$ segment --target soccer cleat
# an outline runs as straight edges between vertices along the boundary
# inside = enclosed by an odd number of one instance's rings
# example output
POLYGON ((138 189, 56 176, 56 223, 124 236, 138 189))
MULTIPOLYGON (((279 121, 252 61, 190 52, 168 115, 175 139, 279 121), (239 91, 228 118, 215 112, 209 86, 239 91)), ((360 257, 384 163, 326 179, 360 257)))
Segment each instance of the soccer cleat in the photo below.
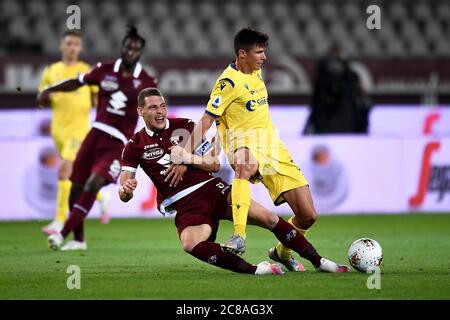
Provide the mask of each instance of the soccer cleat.
POLYGON ((257 268, 255 272, 255 275, 283 275, 284 273, 280 266, 277 264, 272 264, 266 261, 263 261, 257 265, 257 268))
POLYGON ((288 271, 297 272, 301 272, 305 271, 305 269, 301 262, 297 260, 291 255, 291 257, 290 258, 286 260, 282 260, 281 258, 278 254, 276 250, 276 247, 273 247, 269 249, 268 254, 269 258, 284 265, 288 270, 288 271))
POLYGON ((61 246, 64 240, 64 239, 60 233, 55 233, 57 234, 53 234, 48 237, 48 244, 50 248, 54 250, 58 250, 61 246))
POLYGON ((47 235, 50 235, 60 233, 62 230, 64 225, 65 224, 56 220, 53 220, 50 224, 42 228, 42 232, 47 235))
POLYGON ((240 236, 235 234, 221 247, 224 248, 224 249, 238 255, 242 255, 245 252, 246 248, 245 239, 240 236))
POLYGON ((111 195, 107 192, 102 191, 102 200, 98 202, 100 202, 101 213, 100 222, 103 224, 108 224, 110 220, 110 216, 108 210, 108 205, 111 198, 111 195))
POLYGON ((350 271, 350 267, 345 265, 340 265, 332 261, 328 260, 324 258, 321 258, 321 264, 316 270, 320 272, 340 273, 345 273, 350 271))
POLYGON ((87 250, 87 243, 84 241, 82 242, 74 240, 72 240, 68 242, 63 246, 61 247, 61 251, 68 251, 83 250, 87 250))

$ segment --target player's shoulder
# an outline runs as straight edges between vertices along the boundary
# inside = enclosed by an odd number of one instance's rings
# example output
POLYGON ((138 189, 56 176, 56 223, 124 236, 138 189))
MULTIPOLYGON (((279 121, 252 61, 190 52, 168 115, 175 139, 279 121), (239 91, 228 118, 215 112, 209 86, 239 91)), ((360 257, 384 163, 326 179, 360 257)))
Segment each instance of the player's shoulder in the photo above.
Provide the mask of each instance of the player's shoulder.
POLYGON ((228 66, 222 73, 218 79, 218 83, 222 86, 226 84, 228 84, 233 88, 235 88, 239 82, 240 83, 242 81, 242 77, 234 62, 233 62, 228 65, 228 66))
POLYGON ((59 69, 61 69, 64 65, 62 61, 58 61, 51 63, 46 66, 46 70, 49 72, 54 72, 59 69))
POLYGON ((80 69, 80 71, 85 72, 89 71, 91 67, 87 62, 83 61, 79 61, 77 65, 78 69, 80 69))
POLYGON ((140 73, 139 77, 147 82, 152 83, 156 86, 157 84, 157 79, 153 76, 146 70, 142 67, 141 73, 140 73))
POLYGON ((177 128, 185 128, 195 123, 194 122, 192 119, 186 118, 170 118, 169 121, 169 129, 170 127, 177 128))
POLYGON ((95 68, 108 70, 112 70, 114 69, 114 65, 116 61, 114 60, 108 60, 106 61, 100 61, 96 63, 92 66, 95 68))
POLYGON ((143 134, 145 134, 145 127, 142 128, 142 129, 134 133, 134 134, 130 140, 128 141, 127 145, 130 145, 137 146, 142 142, 143 138, 143 134))

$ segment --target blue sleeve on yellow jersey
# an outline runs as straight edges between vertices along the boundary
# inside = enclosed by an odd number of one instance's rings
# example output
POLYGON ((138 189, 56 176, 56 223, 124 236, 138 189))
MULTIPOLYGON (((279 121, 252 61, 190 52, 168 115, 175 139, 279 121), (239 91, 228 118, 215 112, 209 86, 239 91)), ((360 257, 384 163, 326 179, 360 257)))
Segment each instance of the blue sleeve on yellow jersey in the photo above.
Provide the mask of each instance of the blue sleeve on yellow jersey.
POLYGON ((207 105, 205 112, 211 116, 217 118, 221 116, 229 105, 236 99, 236 95, 235 84, 233 80, 229 78, 222 78, 217 81, 211 94, 210 99, 207 105))

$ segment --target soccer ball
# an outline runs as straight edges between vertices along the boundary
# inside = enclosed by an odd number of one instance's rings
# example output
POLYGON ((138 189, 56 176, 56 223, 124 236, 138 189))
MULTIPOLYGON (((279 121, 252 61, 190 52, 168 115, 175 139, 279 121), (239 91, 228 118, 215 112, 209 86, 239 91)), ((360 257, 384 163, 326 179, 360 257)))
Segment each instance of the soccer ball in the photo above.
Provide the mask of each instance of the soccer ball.
POLYGON ((383 258, 382 248, 378 242, 372 239, 368 238, 362 238, 353 242, 350 246, 348 250, 348 258, 350 263, 355 270, 362 272, 372 272, 375 268, 380 266, 383 258))

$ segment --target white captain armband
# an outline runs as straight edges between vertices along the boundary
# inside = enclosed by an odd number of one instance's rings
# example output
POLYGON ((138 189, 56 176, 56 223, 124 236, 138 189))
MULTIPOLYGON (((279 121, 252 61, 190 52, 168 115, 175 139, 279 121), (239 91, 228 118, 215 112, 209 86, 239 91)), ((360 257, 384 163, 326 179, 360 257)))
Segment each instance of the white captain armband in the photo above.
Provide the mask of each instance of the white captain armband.
POLYGON ((212 147, 212 145, 206 138, 200 145, 195 148, 194 153, 194 154, 199 156, 203 156, 207 154, 211 151, 212 147))

